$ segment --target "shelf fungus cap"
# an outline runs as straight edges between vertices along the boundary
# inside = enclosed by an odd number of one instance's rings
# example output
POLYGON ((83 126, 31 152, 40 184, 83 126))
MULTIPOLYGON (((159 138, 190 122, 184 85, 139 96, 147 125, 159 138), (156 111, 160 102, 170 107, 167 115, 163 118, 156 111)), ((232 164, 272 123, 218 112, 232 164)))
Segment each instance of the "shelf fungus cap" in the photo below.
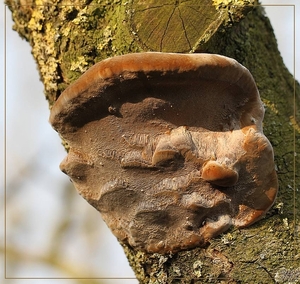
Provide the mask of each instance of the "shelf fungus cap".
POLYGON ((50 122, 68 144, 69 150, 67 157, 61 162, 60 169, 69 176, 80 194, 101 213, 104 220, 120 241, 148 252, 166 253, 208 244, 210 239, 217 236, 232 226, 246 227, 262 218, 274 202, 278 188, 272 146, 263 133, 262 124, 264 109, 255 83, 249 71, 233 59, 218 55, 202 54, 138 53, 110 58, 97 63, 64 91, 51 109, 50 122))

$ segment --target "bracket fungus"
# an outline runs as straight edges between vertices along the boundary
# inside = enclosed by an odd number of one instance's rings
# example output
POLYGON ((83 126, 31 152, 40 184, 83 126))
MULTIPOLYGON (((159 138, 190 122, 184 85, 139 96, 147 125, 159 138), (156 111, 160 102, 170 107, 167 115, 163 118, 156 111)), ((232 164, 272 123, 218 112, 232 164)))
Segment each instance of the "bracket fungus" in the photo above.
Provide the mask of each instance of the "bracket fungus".
POLYGON ((278 188, 277 176, 275 171, 272 145, 263 134, 262 125, 264 110, 255 82, 249 71, 233 59, 214 54, 180 54, 148 52, 119 56, 101 61, 92 67, 62 93, 52 108, 50 118, 51 124, 68 144, 70 152, 60 165, 61 170, 68 175, 81 195, 102 214, 103 218, 116 237, 122 242, 145 251, 165 253, 205 245, 214 237, 225 231, 231 226, 246 227, 262 218, 274 202, 278 188))

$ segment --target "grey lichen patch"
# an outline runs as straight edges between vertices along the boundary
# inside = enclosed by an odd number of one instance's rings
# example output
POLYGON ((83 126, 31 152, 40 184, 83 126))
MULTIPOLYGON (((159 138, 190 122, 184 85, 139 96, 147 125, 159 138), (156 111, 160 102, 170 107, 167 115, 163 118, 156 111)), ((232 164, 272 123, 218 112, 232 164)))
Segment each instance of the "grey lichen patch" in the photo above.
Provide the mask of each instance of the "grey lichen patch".
POLYGON ((154 254, 148 254, 135 251, 123 244, 123 246, 131 266, 139 272, 136 275, 138 280, 142 283, 148 284, 151 283, 217 283, 217 281, 221 281, 228 280, 228 278, 223 276, 232 269, 232 264, 224 254, 216 249, 210 249, 206 250, 198 248, 190 251, 182 251, 177 254, 161 255, 156 253, 154 254))
POLYGON ((292 222, 288 224, 284 217, 282 220, 277 220, 274 216, 267 221, 265 220, 261 222, 259 226, 254 225, 254 226, 248 229, 238 230, 234 230, 230 232, 235 241, 222 244, 216 240, 211 241, 211 248, 215 248, 221 251, 225 255, 230 255, 230 261, 234 264, 230 273, 231 277, 237 281, 242 281, 242 283, 262 283, 266 284, 274 282, 274 278, 277 271, 276 267, 280 267, 284 263, 289 263, 291 266, 296 267, 300 266, 300 260, 295 258, 295 252, 299 251, 297 240, 294 240, 290 230, 293 226, 292 222), (252 267, 248 273, 245 273, 244 267, 252 267), (246 245, 251 241, 251 246, 246 245))
MULTIPOLYGON (((263 221, 261 226, 254 226, 250 229, 237 230, 233 230, 217 239, 212 240, 210 247, 205 249, 197 248, 187 251, 183 251, 169 256, 166 262, 160 261, 161 255, 157 254, 155 259, 148 254, 139 252, 143 257, 139 260, 147 262, 146 266, 136 262, 134 266, 142 268, 142 275, 148 275, 146 271, 151 271, 163 269, 158 275, 168 274, 169 283, 182 283, 180 279, 184 279, 185 283, 191 283, 187 281, 201 281, 198 283, 260 283, 265 284, 274 283, 275 279, 279 281, 286 278, 287 275, 297 275, 297 269, 300 265, 299 248, 297 248, 297 242, 293 242, 288 229, 278 229, 282 222, 273 217, 270 222, 263 221), (282 267, 282 263, 287 261, 290 265, 289 269, 282 270, 278 270, 278 267, 282 267), (225 237, 232 242, 226 243, 219 241, 225 237), (159 266, 159 262, 164 262, 163 266, 159 266), (298 252, 298 257, 294 252, 298 252), (251 246, 247 245, 251 242, 251 246)), ((141 283, 149 283, 149 278, 146 277, 141 283)), ((133 250, 128 250, 132 260, 133 250)), ((289 283, 287 282, 277 282, 280 283, 289 283)))
POLYGON ((173 269, 174 276, 176 277, 180 277, 182 274, 180 268, 181 267, 179 267, 175 265, 175 267, 174 265, 172 269, 173 269))
POLYGON ((149 277, 149 284, 163 284, 168 283, 168 275, 166 267, 166 263, 169 259, 169 256, 163 255, 161 255, 157 253, 154 254, 150 256, 151 262, 151 269, 148 269, 149 277), (159 282, 158 280, 159 278, 159 282))
POLYGON ((225 234, 226 233, 222 234, 221 239, 222 243, 226 245, 233 245, 236 238, 232 233, 227 233, 225 234))
POLYGON ((200 260, 196 260, 193 264, 193 272, 196 278, 200 278, 202 275, 202 270, 203 262, 200 260))
MULTIPOLYGON (((134 250, 127 245, 123 244, 123 248, 129 262, 129 263, 134 270, 137 278, 141 283, 154 284, 160 284, 169 283, 170 279, 168 273, 167 267, 169 267, 169 260, 173 258, 171 254, 167 255, 162 255, 158 253, 149 254, 139 251, 134 250)), ((179 272, 180 275, 180 270, 176 270, 177 277, 179 272)))
POLYGON ((284 267, 282 267, 276 272, 275 279, 276 283, 294 284, 299 283, 300 283, 300 268, 288 269, 284 267))
POLYGON ((142 281, 143 279, 145 282, 149 280, 149 277, 147 276, 146 275, 144 264, 146 261, 148 257, 147 256, 144 252, 139 251, 135 251, 130 248, 130 247, 123 244, 122 245, 123 249, 126 256, 130 265, 133 269, 138 280, 142 281))
POLYGON ((283 215, 284 213, 284 203, 282 202, 276 202, 274 206, 273 205, 273 209, 277 210, 278 214, 283 215))

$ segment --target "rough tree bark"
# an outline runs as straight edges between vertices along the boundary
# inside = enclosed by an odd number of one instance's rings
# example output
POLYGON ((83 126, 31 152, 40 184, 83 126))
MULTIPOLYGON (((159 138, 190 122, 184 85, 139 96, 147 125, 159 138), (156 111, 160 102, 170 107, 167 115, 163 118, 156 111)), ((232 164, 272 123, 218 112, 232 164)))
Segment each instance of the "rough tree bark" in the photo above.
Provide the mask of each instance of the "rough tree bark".
POLYGON ((76 1, 58 0, 7 0, 6 3, 11 11, 15 22, 14 29, 32 45, 32 53, 38 65, 41 79, 45 87, 45 95, 51 107, 62 91, 93 64, 110 56, 142 51, 189 52, 199 52, 216 53, 234 58, 249 69, 257 83, 266 111, 264 123, 264 132, 273 145, 280 187, 276 203, 264 219, 249 228, 239 230, 233 229, 212 240, 206 248, 197 248, 168 255, 148 254, 123 245, 124 250, 139 282, 142 283, 298 283, 300 276, 300 225, 299 160, 300 132, 300 88, 284 65, 278 49, 271 25, 262 8, 253 0, 198 0, 182 1, 95 0, 76 1))

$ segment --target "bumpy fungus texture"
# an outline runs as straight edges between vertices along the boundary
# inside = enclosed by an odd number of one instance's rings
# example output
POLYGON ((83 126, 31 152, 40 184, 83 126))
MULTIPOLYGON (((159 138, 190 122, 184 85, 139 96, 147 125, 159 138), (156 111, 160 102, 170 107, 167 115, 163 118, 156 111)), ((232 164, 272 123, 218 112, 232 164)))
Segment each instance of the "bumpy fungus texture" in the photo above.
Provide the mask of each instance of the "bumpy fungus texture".
POLYGON ((273 204, 278 188, 277 177, 275 172, 272 147, 262 131, 264 109, 253 78, 247 69, 232 59, 217 55, 201 54, 139 53, 110 58, 96 64, 63 92, 51 110, 50 122, 68 144, 70 150, 60 167, 71 179, 79 193, 102 214, 104 220, 120 241, 149 252, 165 253, 207 244, 210 239, 227 230, 230 226, 245 227, 259 220, 273 204))

